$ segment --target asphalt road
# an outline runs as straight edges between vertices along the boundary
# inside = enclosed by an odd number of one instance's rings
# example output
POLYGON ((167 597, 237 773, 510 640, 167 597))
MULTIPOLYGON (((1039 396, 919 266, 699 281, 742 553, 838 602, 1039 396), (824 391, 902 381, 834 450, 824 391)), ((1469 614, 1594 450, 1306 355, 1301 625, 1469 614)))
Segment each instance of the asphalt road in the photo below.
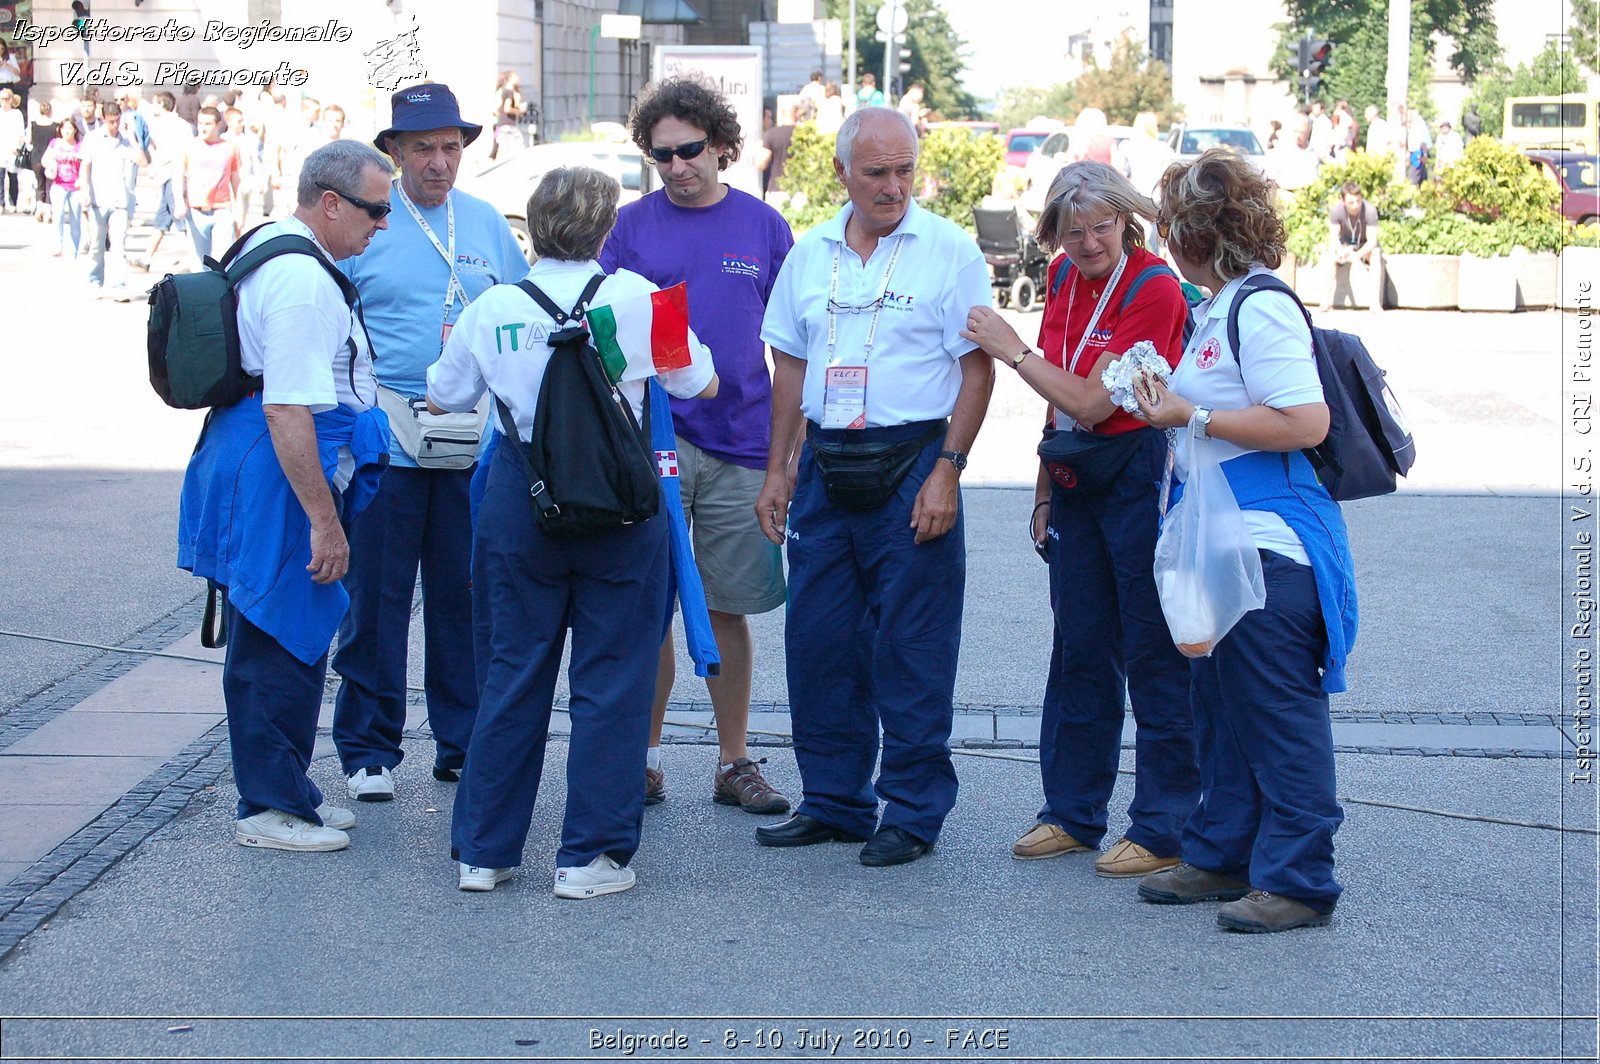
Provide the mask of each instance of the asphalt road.
MULTIPOLYGON (((705 799, 713 752, 694 744, 671 750, 673 798, 648 814, 636 891, 588 904, 557 902, 548 889, 565 773, 555 744, 522 873, 489 896, 456 892, 446 846, 450 789, 414 778, 390 807, 364 808, 351 850, 327 856, 248 852, 230 843, 231 785, 217 737, 190 752, 194 785, 107 860, 107 873, 15 904, 51 916, 0 961, 0 1059, 796 1059, 1595 1059, 1596 793, 1573 759, 1339 755, 1347 819, 1337 841, 1346 896, 1330 929, 1261 938, 1220 934, 1207 910, 1149 907, 1075 858, 1021 865, 1006 853, 1040 803, 1031 752, 957 758, 963 793, 934 857, 902 869, 864 870, 847 846, 771 852, 752 845, 753 818, 705 799), (686 1049, 605 1040, 671 1029, 690 1040, 686 1049)), ((1563 499, 1561 357, 1573 338, 1573 315, 1336 315, 1369 338, 1409 409, 1423 458, 1401 495, 1347 506, 1362 595, 1362 631, 1335 718, 1499 714, 1566 723, 1575 700, 1570 499, 1563 499)), ((196 618, 196 584, 172 567, 177 486, 199 419, 161 407, 144 382, 142 308, 92 300, 72 267, 35 247, 43 226, 0 217, 0 286, 23 295, 4 358, 16 397, 0 427, 0 629, 56 640, 153 649, 196 618)), ((1036 713, 1048 652, 1042 567, 1021 537, 1031 496, 1005 486, 1025 482, 1039 403, 1003 375, 966 491, 970 571, 957 702, 998 712, 1036 713)), ((125 654, 0 635, 0 727, 42 715, 54 694, 91 690, 124 666, 125 654)), ((785 709, 781 610, 757 620, 757 706, 785 709)), ((773 778, 797 790, 791 754, 771 748, 773 778)), ((681 708, 704 704, 704 688, 688 678, 674 692, 681 708)), ((319 759, 313 773, 337 794, 337 762, 319 759)), ((1125 823, 1126 777, 1113 800, 1113 837, 1125 823)))

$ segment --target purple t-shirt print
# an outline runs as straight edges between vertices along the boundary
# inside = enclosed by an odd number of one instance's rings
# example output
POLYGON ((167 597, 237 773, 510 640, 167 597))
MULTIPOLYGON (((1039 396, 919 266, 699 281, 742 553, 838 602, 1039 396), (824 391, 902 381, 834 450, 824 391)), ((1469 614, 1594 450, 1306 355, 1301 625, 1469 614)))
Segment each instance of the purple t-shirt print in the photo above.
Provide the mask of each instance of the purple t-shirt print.
POLYGON ((607 273, 626 267, 662 287, 686 283, 691 327, 711 351, 720 382, 718 395, 712 400, 671 400, 678 435, 720 459, 752 469, 765 469, 770 433, 771 379, 760 331, 772 285, 794 241, 790 228, 778 212, 760 200, 730 187, 721 201, 707 208, 680 208, 660 189, 621 209, 617 223, 598 260, 607 273))

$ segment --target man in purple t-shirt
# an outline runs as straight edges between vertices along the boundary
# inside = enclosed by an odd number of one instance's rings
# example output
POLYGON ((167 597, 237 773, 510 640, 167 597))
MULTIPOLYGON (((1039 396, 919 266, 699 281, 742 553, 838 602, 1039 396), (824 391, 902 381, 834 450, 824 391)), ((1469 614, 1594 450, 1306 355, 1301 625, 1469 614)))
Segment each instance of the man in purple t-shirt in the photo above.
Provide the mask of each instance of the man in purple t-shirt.
MULTIPOLYGON (((786 600, 781 553, 762 533, 752 510, 763 485, 770 430, 771 377, 760 330, 773 282, 794 240, 786 221, 764 202, 718 181, 718 173, 738 156, 743 137, 732 107, 714 88, 692 77, 666 80, 637 104, 631 124, 632 138, 655 162, 664 187, 623 209, 599 259, 604 270, 629 269, 664 287, 686 282, 691 327, 711 348, 722 385, 716 399, 672 404, 677 437, 681 491, 721 660, 720 675, 707 680, 717 726, 721 754, 711 797, 761 815, 785 812, 791 803, 765 780, 746 747, 753 664, 752 640, 746 616, 774 610, 786 600)), ((675 654, 670 630, 661 650, 645 781, 647 805, 666 797, 659 738, 674 679, 675 654)))

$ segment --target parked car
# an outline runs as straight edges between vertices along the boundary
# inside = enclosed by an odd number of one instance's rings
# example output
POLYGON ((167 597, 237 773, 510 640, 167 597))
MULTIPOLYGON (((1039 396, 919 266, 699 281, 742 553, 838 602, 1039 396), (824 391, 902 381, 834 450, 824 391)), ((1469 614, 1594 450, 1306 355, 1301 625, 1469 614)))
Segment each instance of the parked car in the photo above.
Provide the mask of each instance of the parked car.
POLYGON ((1600 174, 1600 156, 1558 149, 1527 151, 1529 159, 1546 170, 1562 189, 1562 195, 1559 210, 1566 219, 1579 224, 1593 224, 1600 220, 1600 174))
POLYGON ((1266 171, 1266 153, 1255 133, 1245 125, 1188 125, 1178 124, 1168 134, 1168 144, 1176 154, 1176 162, 1191 162, 1206 150, 1215 147, 1225 147, 1244 156, 1262 171, 1266 171))
MULTIPOLYGON (((1078 132, 1075 126, 1052 132, 1028 158, 1024 165, 1024 188, 1022 200, 1024 208, 1036 214, 1043 210, 1043 199, 1057 173, 1074 158, 1073 138, 1078 132)), ((1107 125, 1103 133, 1120 145, 1133 134, 1132 127, 1124 125, 1107 125)))
POLYGON ((1048 129, 1013 129, 1006 134, 1004 161, 1006 165, 1021 169, 1032 152, 1051 136, 1052 131, 1048 129))
POLYGON ((537 145, 503 158, 473 175, 459 178, 458 185, 462 190, 489 202, 507 219, 519 244, 531 262, 534 257, 529 239, 525 214, 527 199, 545 173, 563 165, 581 165, 598 169, 615 177, 621 187, 621 205, 640 199, 643 187, 643 157, 631 143, 598 142, 566 142, 537 145))

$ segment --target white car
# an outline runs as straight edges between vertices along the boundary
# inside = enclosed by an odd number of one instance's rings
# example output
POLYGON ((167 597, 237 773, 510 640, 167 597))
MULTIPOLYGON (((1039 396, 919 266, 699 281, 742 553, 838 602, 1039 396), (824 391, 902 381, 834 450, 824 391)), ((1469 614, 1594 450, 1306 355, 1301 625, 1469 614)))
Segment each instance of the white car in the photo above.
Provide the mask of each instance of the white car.
POLYGON ((457 186, 465 192, 490 202, 507 220, 518 242, 531 262, 534 258, 525 216, 528 197, 544 174, 561 166, 587 165, 616 177, 621 189, 620 203, 624 205, 641 198, 643 182, 643 156, 632 144, 609 142, 561 142, 534 146, 499 160, 474 175, 458 178, 457 186))
MULTIPOLYGON (((1021 201, 1024 208, 1036 215, 1043 210, 1045 196, 1057 173, 1080 153, 1073 152, 1073 137, 1078 134, 1075 126, 1055 131, 1036 149, 1029 155, 1024 165, 1024 189, 1021 201)), ((1104 135, 1120 145, 1133 134, 1132 127, 1123 125, 1109 125, 1104 128, 1104 135)))

